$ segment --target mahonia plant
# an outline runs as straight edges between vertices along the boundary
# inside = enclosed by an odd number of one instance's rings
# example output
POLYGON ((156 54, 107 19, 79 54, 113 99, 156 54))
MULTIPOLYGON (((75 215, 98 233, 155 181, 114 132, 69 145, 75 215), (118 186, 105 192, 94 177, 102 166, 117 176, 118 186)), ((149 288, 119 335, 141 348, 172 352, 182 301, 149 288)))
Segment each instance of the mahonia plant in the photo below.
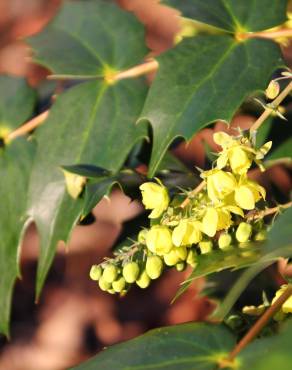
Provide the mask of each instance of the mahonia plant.
POLYGON ((158 178, 154 181, 143 183, 140 187, 142 194, 142 201, 146 209, 151 211, 149 215, 150 227, 139 232, 137 240, 131 246, 122 248, 116 252, 113 258, 105 259, 100 265, 93 265, 90 271, 91 279, 97 281, 100 288, 112 294, 118 293, 125 294, 134 283, 141 288, 147 288, 152 280, 159 278, 165 268, 174 267, 179 271, 183 271, 188 264, 195 270, 197 263, 197 255, 211 253, 216 249, 226 250, 232 248, 246 248, 250 242, 257 243, 265 240, 267 227, 262 218, 254 218, 254 214, 260 212, 259 203, 265 204, 266 192, 262 186, 248 178, 247 173, 254 162, 264 172, 262 160, 271 148, 272 142, 268 142, 257 149, 254 135, 243 132, 239 132, 237 136, 231 136, 224 132, 216 132, 213 140, 222 148, 217 159, 213 163, 211 170, 201 172, 202 183, 182 201, 182 195, 179 191, 171 198, 168 190, 158 178))

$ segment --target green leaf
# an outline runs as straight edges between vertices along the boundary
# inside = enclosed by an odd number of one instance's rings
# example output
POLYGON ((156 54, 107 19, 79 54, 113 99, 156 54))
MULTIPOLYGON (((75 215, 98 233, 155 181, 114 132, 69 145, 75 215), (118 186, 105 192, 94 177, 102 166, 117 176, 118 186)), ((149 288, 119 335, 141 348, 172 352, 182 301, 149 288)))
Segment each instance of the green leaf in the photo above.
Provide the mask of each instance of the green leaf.
POLYGON ((107 176, 111 175, 109 171, 103 168, 97 166, 85 164, 78 164, 76 165, 66 166, 62 166, 62 170, 63 169, 71 173, 81 176, 91 178, 98 178, 107 176))
POLYGON ((244 369, 261 370, 272 370, 276 369, 287 370, 291 370, 291 359, 292 325, 292 321, 290 320, 284 324, 284 326, 279 333, 271 337, 258 339, 253 342, 242 351, 238 357, 238 361, 239 365, 238 370, 244 369))
POLYGON ((260 248, 254 245, 249 248, 244 248, 232 247, 228 250, 224 251, 220 250, 213 250, 212 253, 204 254, 197 256, 197 265, 192 272, 188 278, 183 282, 174 299, 175 300, 182 294, 187 290, 194 280, 200 277, 206 276, 223 270, 232 268, 237 269, 246 267, 257 262, 260 256, 260 248))
POLYGON ((9 129, 8 131, 15 129, 15 128, 26 121, 31 115, 33 111, 36 95, 33 89, 28 86, 25 79, 21 78, 5 76, 1 75, 0 78, 0 137, 1 135, 1 130, 9 129))
POLYGON ((113 186, 118 183, 116 177, 108 177, 110 178, 101 179, 100 181, 93 183, 87 185, 85 191, 85 196, 84 203, 82 211, 82 216, 86 216, 94 207, 104 196, 109 196, 110 193, 113 186))
POLYGON ((165 152, 172 141, 177 137, 182 136, 189 139, 199 130, 206 125, 219 119, 229 121, 247 96, 257 90, 265 88, 273 71, 281 64, 281 56, 279 47, 272 40, 250 39, 244 42, 237 42, 231 36, 218 35, 214 36, 202 36, 186 39, 175 48, 158 57, 159 65, 158 73, 150 89, 140 120, 146 120, 151 123, 154 133, 152 157, 148 176, 153 176, 165 152))
POLYGON ((14 284, 17 277, 20 277, 19 262, 19 248, 22 238, 27 220, 26 213, 28 184, 34 151, 34 146, 32 142, 28 142, 22 139, 16 139, 4 148, 0 150, 0 171, 1 179, 0 196, 1 200, 0 217, 0 269, 1 273, 0 286, 0 332, 8 336, 9 334, 9 323, 12 293, 14 284))
POLYGON ((268 160, 276 160, 280 158, 286 158, 291 160, 292 156, 292 138, 290 138, 286 140, 279 146, 274 150, 271 153, 268 157, 268 160))
POLYGON ((104 74, 105 69, 109 68, 115 70, 125 69, 141 62, 147 53, 144 41, 144 28, 132 14, 121 9, 110 0, 96 0, 94 1, 82 1, 66 2, 57 16, 41 33, 28 39, 29 44, 33 47, 35 60, 51 70, 56 74, 78 76, 98 76, 104 74))
POLYGON ((61 166, 83 163, 104 168, 115 173, 120 169, 133 145, 146 136, 146 127, 135 124, 146 94, 146 87, 140 80, 124 81, 112 86, 107 86, 104 82, 94 81, 81 84, 71 89, 59 97, 50 112, 48 120, 37 132, 36 137, 38 144, 38 149, 31 179, 29 197, 29 214, 35 220, 40 236, 40 255, 37 273, 37 297, 39 295, 49 268, 55 253, 56 244, 60 240, 67 241, 72 228, 79 218, 83 207, 82 199, 73 199, 67 194, 61 166))
POLYGON ((249 32, 258 31, 274 27, 283 23, 286 21, 287 0, 269 1, 271 0, 184 0, 163 0, 164 3, 176 8, 181 11, 182 15, 230 32, 249 32))
POLYGON ((235 344, 235 338, 225 326, 202 323, 188 323, 186 324, 173 326, 153 330, 133 340, 113 346, 105 350, 95 357, 84 363, 70 370, 145 370, 149 369, 154 370, 176 370, 180 369, 187 370, 214 370, 218 360, 226 356, 235 344))

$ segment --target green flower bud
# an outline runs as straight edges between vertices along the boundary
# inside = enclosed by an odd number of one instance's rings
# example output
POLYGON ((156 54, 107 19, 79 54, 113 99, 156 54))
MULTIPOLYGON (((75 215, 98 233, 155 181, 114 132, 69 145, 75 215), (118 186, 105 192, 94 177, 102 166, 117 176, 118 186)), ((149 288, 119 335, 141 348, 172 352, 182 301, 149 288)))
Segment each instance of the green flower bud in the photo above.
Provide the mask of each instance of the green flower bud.
POLYGON ((147 258, 146 265, 146 271, 148 275, 151 279, 156 279, 161 275, 163 268, 163 263, 160 257, 156 256, 150 256, 147 258))
POLYGON ((244 222, 241 222, 238 227, 236 231, 236 239, 241 243, 247 242, 249 239, 251 235, 252 231, 252 225, 244 222))
POLYGON ((197 253, 193 248, 189 250, 186 261, 190 266, 194 268, 197 264, 197 253))
POLYGON ((137 263, 135 262, 130 262, 126 264, 125 265, 123 268, 123 275, 127 283, 134 283, 138 277, 139 273, 139 267, 137 263))
POLYGON ((108 289, 107 292, 110 294, 114 295, 116 293, 114 289, 110 288, 112 289, 108 289))
POLYGON ((259 231, 259 232, 255 234, 254 239, 256 241, 263 241, 267 239, 267 234, 266 230, 263 230, 259 231))
POLYGON ((186 266, 185 262, 180 262, 176 264, 176 267, 177 271, 178 271, 180 272, 184 270, 186 266))
POLYGON ((99 280, 102 274, 102 270, 101 266, 97 265, 93 265, 90 270, 90 271, 89 275, 92 280, 97 281, 99 280))
POLYGON ((113 288, 115 292, 119 293, 123 291, 125 287, 126 283, 125 279, 123 278, 125 277, 120 277, 120 278, 113 282, 112 285, 113 288))
POLYGON ((188 252, 186 247, 177 247, 179 248, 175 248, 175 251, 177 255, 180 259, 180 260, 184 261, 187 257, 188 252))
POLYGON ((223 250, 229 247, 232 241, 232 239, 231 235, 226 233, 222 233, 219 238, 218 240, 218 244, 219 248, 223 250))
POLYGON ((164 261, 167 266, 173 266, 180 261, 180 259, 175 249, 172 249, 169 253, 164 255, 163 257, 164 261))
POLYGON ((201 251, 202 254, 206 254, 211 252, 213 247, 213 242, 210 240, 205 240, 207 241, 202 241, 199 243, 199 247, 201 251))
POLYGON ((112 283, 116 279, 118 274, 118 270, 116 266, 112 264, 108 264, 104 269, 102 276, 105 281, 109 283, 112 283))
POLYGON ((136 284, 141 288, 144 289, 148 287, 150 283, 150 278, 145 270, 141 273, 140 277, 136 280, 136 284))
POLYGON ((101 290, 105 291, 109 291, 107 290, 111 289, 111 283, 108 282, 104 280, 103 276, 101 276, 98 282, 98 284, 101 290))

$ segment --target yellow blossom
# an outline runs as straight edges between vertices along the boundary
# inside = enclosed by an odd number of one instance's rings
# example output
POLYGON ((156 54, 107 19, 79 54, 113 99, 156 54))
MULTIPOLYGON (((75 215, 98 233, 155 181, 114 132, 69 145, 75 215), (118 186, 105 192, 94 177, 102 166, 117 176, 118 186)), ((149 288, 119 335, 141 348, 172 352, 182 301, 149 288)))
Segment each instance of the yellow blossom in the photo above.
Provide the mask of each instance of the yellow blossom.
POLYGON ((172 239, 173 243, 176 247, 189 245, 196 244, 202 239, 201 227, 201 223, 198 221, 188 219, 184 219, 182 220, 181 220, 178 226, 174 228, 172 235, 172 239))
MULTIPOLYGON (((238 174, 243 174, 247 172, 250 167, 252 163, 253 157, 252 153, 253 151, 250 145, 246 145, 238 140, 233 139, 232 137, 227 134, 223 132, 219 132, 214 134, 214 141, 224 149, 220 154, 217 160, 217 168, 222 169, 229 163, 233 173, 238 174)), ((246 144, 249 144, 248 140, 246 140, 246 144)))
POLYGON ((236 186, 236 180, 233 174, 229 172, 221 171, 223 170, 213 169, 215 170, 206 171, 201 174, 201 177, 206 178, 207 184, 207 192, 209 197, 213 202, 217 202, 225 198, 229 194, 233 192, 236 186))
POLYGON ((225 229, 227 230, 233 223, 231 213, 237 214, 243 217, 243 212, 239 207, 228 205, 221 204, 215 207, 208 207, 203 218, 202 223, 202 230, 207 236, 213 237, 216 233, 218 231, 225 229))
POLYGON ((242 176, 239 181, 238 185, 235 190, 234 198, 237 205, 243 209, 248 210, 253 210, 255 207, 255 203, 261 199, 261 198, 265 199, 266 195, 266 192, 264 188, 255 182, 251 180, 244 176, 242 176))
POLYGON ((155 253, 158 255, 163 255, 169 253, 173 246, 171 232, 169 228, 165 226, 156 225, 152 227, 151 227, 146 236, 146 244, 148 248, 151 252, 155 253))
POLYGON ((169 202, 169 197, 168 193, 167 188, 162 185, 163 184, 159 184, 152 182, 148 182, 141 185, 140 189, 142 193, 142 201, 146 209, 151 209, 152 211, 149 216, 149 218, 156 218, 160 217, 163 211, 167 209, 169 202))
MULTIPOLYGON (((287 314, 288 313, 292 313, 292 296, 290 296, 285 302, 282 306, 281 311, 282 309, 282 312, 287 314)), ((276 292, 275 296, 272 301, 272 304, 283 294, 287 287, 287 285, 282 285, 280 289, 276 292)))

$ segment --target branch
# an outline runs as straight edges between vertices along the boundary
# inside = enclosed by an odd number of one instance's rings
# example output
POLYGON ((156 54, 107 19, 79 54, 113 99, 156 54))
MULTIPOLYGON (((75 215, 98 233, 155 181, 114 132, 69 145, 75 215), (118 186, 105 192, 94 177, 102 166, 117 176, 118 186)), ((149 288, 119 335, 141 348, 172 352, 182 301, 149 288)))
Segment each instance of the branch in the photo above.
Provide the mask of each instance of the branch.
POLYGON ((265 110, 260 117, 256 120, 252 126, 251 125, 250 132, 251 134, 257 131, 258 129, 263 123, 270 115, 290 93, 292 89, 292 82, 290 82, 283 91, 279 94, 277 98, 265 108, 265 110))
POLYGON ((284 292, 266 311, 257 321, 251 328, 243 338, 237 344, 226 360, 228 362, 232 362, 239 353, 253 340, 266 325, 269 321, 282 306, 289 298, 292 294, 292 285, 289 284, 284 292))
POLYGON ((292 29, 288 28, 284 28, 279 30, 273 31, 267 31, 250 33, 246 33, 243 37, 247 39, 249 38, 253 38, 257 37, 261 38, 274 39, 284 37, 292 37, 292 29))
POLYGON ((254 212, 253 211, 246 215, 246 218, 249 219, 260 219, 269 215, 271 215, 280 211, 282 210, 280 209, 286 209, 292 207, 292 201, 285 204, 282 204, 272 208, 268 208, 262 211, 254 212))
POLYGON ((28 133, 39 126, 44 123, 44 122, 47 118, 49 113, 49 110, 47 110, 32 119, 15 130, 10 133, 7 138, 8 140, 9 141, 14 139, 17 137, 24 135, 28 133))
POLYGON ((185 208, 190 202, 191 198, 192 198, 201 191, 205 187, 206 183, 205 181, 202 181, 199 185, 188 194, 188 196, 183 202, 180 207, 183 208, 185 208))

